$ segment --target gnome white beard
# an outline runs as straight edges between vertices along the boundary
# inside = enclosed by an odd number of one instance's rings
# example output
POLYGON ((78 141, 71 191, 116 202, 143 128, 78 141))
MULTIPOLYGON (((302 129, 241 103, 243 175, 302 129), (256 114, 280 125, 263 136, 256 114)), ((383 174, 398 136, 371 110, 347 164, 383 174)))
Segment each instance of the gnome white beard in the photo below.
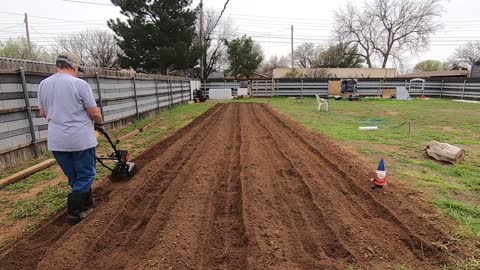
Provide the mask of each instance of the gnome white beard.
POLYGON ((377 169, 376 173, 377 175, 377 179, 382 179, 386 178, 386 171, 378 171, 377 169))

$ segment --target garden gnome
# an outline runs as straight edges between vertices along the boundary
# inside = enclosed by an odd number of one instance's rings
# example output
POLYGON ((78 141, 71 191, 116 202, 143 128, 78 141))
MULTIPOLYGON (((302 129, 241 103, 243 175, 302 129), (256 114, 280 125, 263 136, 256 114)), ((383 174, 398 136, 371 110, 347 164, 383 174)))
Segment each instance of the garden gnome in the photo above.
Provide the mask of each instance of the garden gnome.
POLYGON ((385 163, 384 159, 382 158, 377 169, 376 173, 376 177, 371 179, 372 183, 372 189, 381 188, 385 187, 387 184, 387 175, 385 163))

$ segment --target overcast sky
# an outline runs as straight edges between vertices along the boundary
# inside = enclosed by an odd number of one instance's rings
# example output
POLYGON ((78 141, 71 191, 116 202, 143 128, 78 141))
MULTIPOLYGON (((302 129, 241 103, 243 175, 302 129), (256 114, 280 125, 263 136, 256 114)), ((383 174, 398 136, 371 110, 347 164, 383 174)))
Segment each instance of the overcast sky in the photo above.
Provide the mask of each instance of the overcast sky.
MULTIPOLYGON (((305 42, 313 42, 317 44, 325 44, 331 38, 333 25, 332 17, 335 10, 345 5, 349 0, 321 1, 317 0, 299 0, 291 1, 269 0, 230 0, 226 13, 232 20, 237 30, 236 35, 246 34, 260 42, 267 58, 272 55, 287 55, 290 51, 290 25, 294 25, 294 44, 298 45, 305 42)), ((24 34, 23 13, 29 13, 30 30, 32 42, 46 46, 53 46, 55 37, 61 34, 66 34, 87 29, 107 29, 106 20, 120 16, 119 9, 111 5, 109 0, 78 0, 93 2, 106 5, 96 5, 77 3, 60 0, 2 0, 0 7, 0 40, 4 40, 24 34)), ((480 0, 451 0, 443 2, 447 11, 441 21, 446 25, 444 29, 432 37, 430 47, 415 57, 410 57, 410 67, 420 60, 431 59, 446 60, 458 46, 472 40, 480 40, 480 18, 478 14, 480 7, 480 0)), ((225 0, 204 0, 204 7, 220 10, 224 7, 225 0)), ((351 0, 349 1, 360 3, 364 0, 351 0)), ((200 0, 194 0, 193 4, 197 5, 200 0)))

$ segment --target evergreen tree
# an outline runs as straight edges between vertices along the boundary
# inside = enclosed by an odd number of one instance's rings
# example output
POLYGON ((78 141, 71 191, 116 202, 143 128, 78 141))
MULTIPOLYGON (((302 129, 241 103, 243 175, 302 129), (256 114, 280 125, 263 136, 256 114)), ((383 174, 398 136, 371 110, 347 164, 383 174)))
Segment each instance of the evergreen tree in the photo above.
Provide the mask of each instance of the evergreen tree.
POLYGON ((259 45, 254 43, 251 38, 245 35, 240 38, 235 39, 231 41, 226 41, 228 57, 230 64, 229 72, 236 78, 239 76, 244 76, 247 78, 251 78, 263 60, 263 57, 261 49, 259 45))
POLYGON ((109 21, 108 25, 117 34, 117 42, 123 53, 119 55, 119 61, 121 66, 134 68, 135 70, 145 72, 160 72, 165 75, 168 69, 183 69, 195 67, 200 56, 201 51, 200 47, 196 44, 195 23, 196 19, 196 11, 189 8, 193 0, 112 0, 113 4, 121 8, 121 14, 127 17, 126 22, 119 19, 109 21))

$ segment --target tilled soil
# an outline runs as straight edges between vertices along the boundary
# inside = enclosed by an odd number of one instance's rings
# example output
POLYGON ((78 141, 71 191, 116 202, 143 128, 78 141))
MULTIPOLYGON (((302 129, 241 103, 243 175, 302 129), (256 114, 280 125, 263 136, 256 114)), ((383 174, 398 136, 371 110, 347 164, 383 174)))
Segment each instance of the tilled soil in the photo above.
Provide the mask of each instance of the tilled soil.
POLYGON ((137 159, 139 171, 129 182, 115 182, 105 181, 96 188, 97 209, 90 217, 73 227, 64 224, 64 213, 59 214, 43 227, 0 257, 0 269, 304 269, 345 269, 351 264, 367 269, 385 269, 402 266, 412 269, 434 269, 449 259, 437 247, 446 240, 446 235, 421 211, 407 200, 408 191, 394 184, 384 190, 370 190, 368 181, 374 169, 359 157, 319 134, 314 134, 262 104, 223 104, 216 106, 171 137, 156 145, 137 159))

